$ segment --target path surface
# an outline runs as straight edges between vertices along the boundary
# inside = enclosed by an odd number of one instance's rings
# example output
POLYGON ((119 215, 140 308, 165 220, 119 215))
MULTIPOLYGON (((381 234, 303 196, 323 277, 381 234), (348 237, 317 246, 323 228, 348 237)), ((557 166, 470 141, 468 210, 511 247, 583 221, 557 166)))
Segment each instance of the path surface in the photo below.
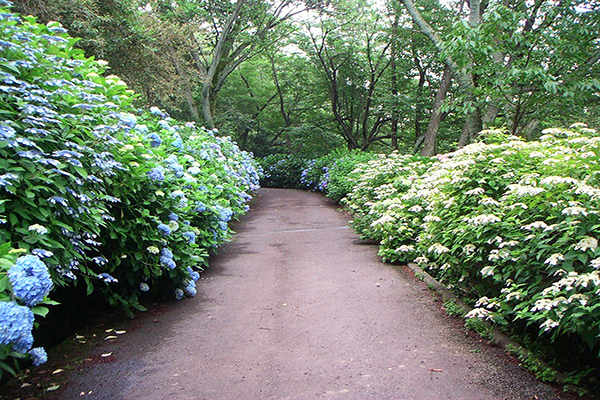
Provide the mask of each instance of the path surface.
POLYGON ((291 190, 262 189, 251 213, 238 224, 235 239, 223 248, 199 283, 198 297, 167 305, 166 312, 142 317, 132 322, 132 327, 115 342, 90 349, 91 353, 113 353, 104 363, 87 363, 57 394, 59 398, 132 399, 334 399, 560 399, 552 388, 539 383, 499 351, 465 335, 459 324, 443 314, 427 289, 401 269, 380 263, 376 247, 363 244, 347 226, 348 217, 321 195, 291 190))

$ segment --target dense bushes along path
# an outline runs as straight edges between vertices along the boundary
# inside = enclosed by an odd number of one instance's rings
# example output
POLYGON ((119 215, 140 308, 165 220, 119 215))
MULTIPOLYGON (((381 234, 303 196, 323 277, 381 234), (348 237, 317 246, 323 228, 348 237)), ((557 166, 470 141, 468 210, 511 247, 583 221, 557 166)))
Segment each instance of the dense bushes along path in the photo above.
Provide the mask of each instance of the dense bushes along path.
POLYGON ((134 399, 350 398, 355 399, 499 399, 562 398, 553 389, 540 383, 500 352, 464 335, 459 324, 444 315, 426 288, 402 270, 381 263, 375 247, 363 244, 347 226, 348 219, 332 202, 321 195, 294 190, 262 189, 252 212, 239 223, 234 241, 223 248, 199 284, 198 297, 167 305, 166 312, 146 314, 122 327, 127 332, 86 351, 82 358, 92 361, 77 364, 70 370, 57 363, 61 355, 51 355, 47 370, 63 367, 61 388, 50 393, 59 398, 134 399))

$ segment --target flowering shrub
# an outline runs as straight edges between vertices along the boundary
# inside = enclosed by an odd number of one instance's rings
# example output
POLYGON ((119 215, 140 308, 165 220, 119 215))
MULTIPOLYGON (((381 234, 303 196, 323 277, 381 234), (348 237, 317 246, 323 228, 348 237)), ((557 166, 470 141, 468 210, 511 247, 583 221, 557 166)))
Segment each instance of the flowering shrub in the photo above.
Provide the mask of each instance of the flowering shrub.
MULTIPOLYGON (((178 298, 195 295, 198 272, 207 264, 208 252, 230 237, 229 221, 247 210, 247 202, 258 185, 257 167, 250 154, 241 151, 229 138, 216 136, 216 132, 195 127, 193 123, 182 125, 156 107, 144 112, 133 107, 134 95, 118 77, 107 75, 105 62, 86 58, 59 24, 40 25, 31 17, 21 17, 10 12, 5 1, 0 2, 0 159, 0 243, 9 243, 31 254, 17 261, 8 274, 14 297, 28 307, 35 305, 52 286, 86 285, 88 294, 97 290, 111 304, 130 312, 131 308, 143 309, 138 298, 146 293, 178 298)), ((7 315, 18 316, 29 324, 30 317, 20 308, 1 302, 7 315)))
POLYGON ((261 181, 262 186, 268 187, 285 188, 304 188, 301 182, 302 176, 302 172, 308 162, 305 159, 294 155, 278 154, 273 154, 259 160, 263 173, 263 178, 261 181))
POLYGON ((262 159, 261 163, 264 171, 263 186, 275 187, 296 188, 312 191, 320 191, 337 201, 344 197, 353 187, 352 172, 357 165, 376 157, 374 154, 360 151, 335 150, 329 154, 315 159, 307 160, 295 156, 279 154, 271 155, 262 159))
POLYGON ((374 158, 376 154, 356 150, 351 152, 343 151, 336 152, 324 159, 330 164, 324 167, 319 189, 327 194, 327 196, 338 202, 348 194, 354 186, 356 174, 353 172, 358 165, 374 158))
POLYGON ((476 307, 467 317, 484 318, 503 325, 525 325, 550 341, 565 340, 586 345, 577 350, 582 353, 598 355, 600 331, 600 250, 598 243, 600 184, 600 139, 593 129, 577 124, 568 129, 548 129, 539 141, 529 142, 494 131, 483 132, 481 141, 444 156, 422 174, 427 163, 406 164, 406 170, 395 163, 400 156, 394 155, 371 162, 361 175, 361 179, 347 199, 347 206, 357 214, 356 228, 362 235, 381 240, 380 254, 390 262, 416 262, 442 282, 472 298, 476 307))

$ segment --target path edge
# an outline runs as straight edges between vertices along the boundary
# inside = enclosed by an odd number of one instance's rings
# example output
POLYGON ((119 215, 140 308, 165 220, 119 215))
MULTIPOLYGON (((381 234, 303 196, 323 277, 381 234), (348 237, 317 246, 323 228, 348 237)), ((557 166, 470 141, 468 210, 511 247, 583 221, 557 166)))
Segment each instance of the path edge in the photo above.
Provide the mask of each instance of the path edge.
MULTIPOLYGON (((552 381, 562 385, 566 384, 566 376, 542 360, 527 349, 523 345, 502 332, 496 327, 487 321, 480 319, 479 321, 489 330, 490 334, 486 339, 506 352, 520 360, 522 364, 528 364, 539 369, 553 372, 552 381)), ((438 281, 421 268, 416 263, 406 263, 405 266, 412 270, 416 277, 426 283, 430 289, 436 292, 441 297, 444 302, 452 302, 458 305, 462 309, 465 314, 469 312, 473 309, 438 281)), ((526 369, 530 369, 529 365, 525 365, 526 369)))

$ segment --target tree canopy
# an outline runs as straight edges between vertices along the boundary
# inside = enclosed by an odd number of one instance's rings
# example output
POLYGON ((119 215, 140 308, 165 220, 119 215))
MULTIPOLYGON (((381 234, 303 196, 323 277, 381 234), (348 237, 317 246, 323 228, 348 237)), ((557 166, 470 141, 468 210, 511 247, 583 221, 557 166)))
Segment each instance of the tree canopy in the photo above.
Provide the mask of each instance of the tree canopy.
POLYGON ((469 144, 483 128, 503 128, 512 134, 533 140, 547 126, 580 122, 597 127, 599 119, 600 79, 600 2, 593 0, 455 0, 392 0, 373 2, 362 0, 305 1, 295 0, 110 0, 59 0, 50 3, 39 0, 16 0, 16 10, 37 16, 42 22, 58 20, 74 35, 82 38, 78 45, 90 55, 109 61, 113 72, 128 82, 139 95, 138 102, 156 104, 176 115, 232 135, 243 148, 261 154, 278 152, 320 155, 338 147, 367 150, 414 152, 430 155, 469 144))

